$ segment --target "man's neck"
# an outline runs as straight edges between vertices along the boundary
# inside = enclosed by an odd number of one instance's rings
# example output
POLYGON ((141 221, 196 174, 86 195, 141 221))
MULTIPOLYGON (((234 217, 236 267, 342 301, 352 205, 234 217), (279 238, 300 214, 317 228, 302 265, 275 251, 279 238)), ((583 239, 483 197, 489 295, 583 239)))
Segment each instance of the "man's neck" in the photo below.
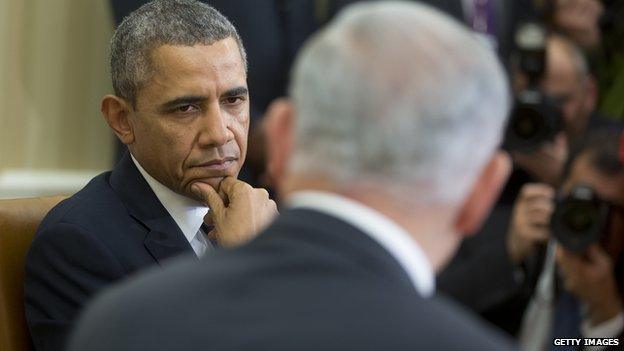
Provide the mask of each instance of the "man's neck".
POLYGON ((403 200, 391 195, 381 187, 350 183, 348 187, 338 186, 330 181, 325 180, 321 177, 308 177, 289 180, 286 185, 282 187, 282 198, 286 198, 289 194, 301 191, 321 191, 333 193, 349 198, 365 205, 379 212, 392 220, 404 229, 423 249, 434 270, 438 271, 446 264, 450 257, 456 250, 460 242, 459 237, 452 231, 453 215, 454 211, 448 206, 437 204, 423 204, 409 199, 415 197, 405 196, 403 200))

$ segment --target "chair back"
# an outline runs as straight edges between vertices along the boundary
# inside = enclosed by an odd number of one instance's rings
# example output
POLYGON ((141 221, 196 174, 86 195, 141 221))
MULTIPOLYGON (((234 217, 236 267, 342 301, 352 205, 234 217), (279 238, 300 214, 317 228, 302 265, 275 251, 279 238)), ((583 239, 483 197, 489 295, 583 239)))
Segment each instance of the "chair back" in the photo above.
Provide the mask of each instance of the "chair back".
POLYGON ((0 200, 0 351, 27 351, 32 349, 31 343, 25 318, 24 303, 24 260, 38 226, 46 214, 65 197, 61 196, 48 197, 8 200, 0 200))

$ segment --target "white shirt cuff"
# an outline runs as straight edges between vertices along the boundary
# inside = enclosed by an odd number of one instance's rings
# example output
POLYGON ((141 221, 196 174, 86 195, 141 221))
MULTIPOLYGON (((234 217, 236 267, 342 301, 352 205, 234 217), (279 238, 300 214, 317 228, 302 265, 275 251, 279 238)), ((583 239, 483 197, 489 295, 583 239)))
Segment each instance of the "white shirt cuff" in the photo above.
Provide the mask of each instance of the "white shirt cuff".
POLYGON ((620 310, 620 313, 614 317, 595 326, 591 326, 588 320, 584 320, 581 326, 581 330, 583 337, 588 338, 615 338, 621 333, 624 328, 624 312, 620 310))

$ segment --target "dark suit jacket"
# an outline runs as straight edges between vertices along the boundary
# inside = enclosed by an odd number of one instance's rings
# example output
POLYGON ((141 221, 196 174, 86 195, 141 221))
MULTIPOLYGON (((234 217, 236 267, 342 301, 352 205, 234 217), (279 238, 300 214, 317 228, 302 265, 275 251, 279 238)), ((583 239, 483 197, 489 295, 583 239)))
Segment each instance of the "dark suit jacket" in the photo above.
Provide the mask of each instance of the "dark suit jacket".
POLYGON ((339 350, 506 350, 510 348, 508 341, 459 309, 436 299, 423 299, 417 292, 405 272, 390 254, 365 234, 345 222, 315 211, 299 209, 285 212, 271 227, 248 245, 232 251, 220 251, 198 262, 186 260, 164 270, 147 274, 110 291, 89 308, 78 324, 70 346, 71 351, 130 350, 270 350, 274 351, 339 350))
POLYGON ((80 191, 54 208, 43 221, 38 230, 26 260, 25 298, 27 319, 36 350, 62 350, 66 335, 79 310, 98 291, 116 281, 144 267, 160 263, 172 256, 186 252, 193 253, 192 248, 172 218, 161 204, 133 163, 127 153, 114 170, 99 175, 80 191))

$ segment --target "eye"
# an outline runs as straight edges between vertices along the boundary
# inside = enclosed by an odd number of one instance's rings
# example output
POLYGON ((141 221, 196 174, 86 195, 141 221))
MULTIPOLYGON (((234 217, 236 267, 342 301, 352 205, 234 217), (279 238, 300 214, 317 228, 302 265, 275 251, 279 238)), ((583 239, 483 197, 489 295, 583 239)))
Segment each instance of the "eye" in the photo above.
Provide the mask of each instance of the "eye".
POLYGON ((231 105, 236 105, 244 101, 246 99, 242 96, 229 96, 231 97, 227 97, 222 101, 226 104, 231 105))
POLYGON ((190 113, 198 110, 198 109, 195 105, 189 104, 185 105, 182 105, 176 108, 176 112, 186 113, 190 113))

